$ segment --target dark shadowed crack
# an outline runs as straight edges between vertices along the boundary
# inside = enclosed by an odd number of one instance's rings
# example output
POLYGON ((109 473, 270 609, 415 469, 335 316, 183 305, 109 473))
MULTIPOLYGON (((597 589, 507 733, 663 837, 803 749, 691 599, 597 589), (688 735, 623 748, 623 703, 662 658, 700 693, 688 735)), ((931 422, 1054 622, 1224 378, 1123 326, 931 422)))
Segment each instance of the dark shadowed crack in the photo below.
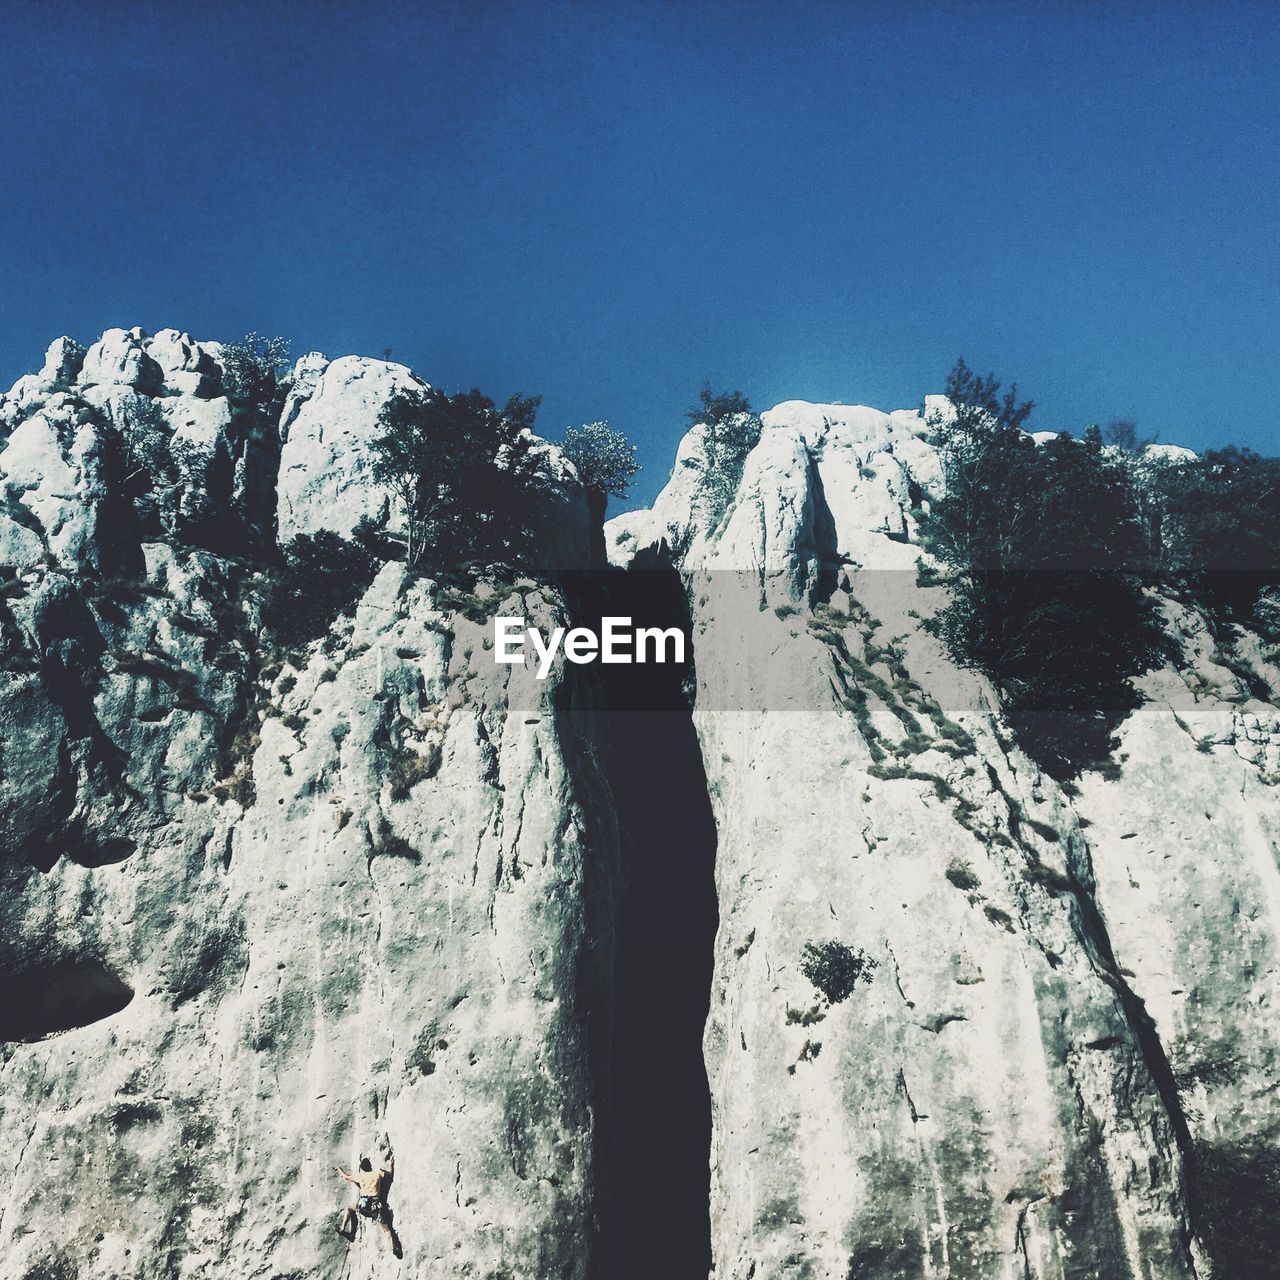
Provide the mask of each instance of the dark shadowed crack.
MULTIPOLYGON (((1085 884, 1069 857, 1066 867, 1079 913, 1079 930, 1086 954, 1099 977, 1116 993, 1145 1065, 1160 1098, 1182 1159, 1187 1206, 1191 1222, 1184 1225, 1182 1244, 1190 1274, 1198 1275, 1192 1250, 1192 1230, 1203 1231, 1203 1204, 1196 1188, 1195 1169, 1196 1155, 1195 1146, 1174 1073, 1154 1020, 1142 1000, 1125 980, 1115 957, 1107 928, 1094 899, 1091 884, 1085 884)), ((1081 840, 1084 850, 1081 856, 1084 873, 1091 879, 1088 850, 1081 840)), ((1096 1041, 1090 1048, 1102 1047, 1096 1041)))
MULTIPOLYGON (((611 1154, 604 1167, 607 1280, 705 1280, 711 1266, 710 1211, 711 1103, 701 1043, 709 1011, 718 913, 714 879, 716 830, 691 703, 692 657, 686 664, 611 665, 603 668, 604 733, 609 749, 609 780, 622 837, 624 882, 617 916, 612 1046, 607 1094, 612 1133, 611 1154)), ((692 637, 684 584, 671 565, 657 561, 627 572, 603 574, 596 605, 611 615, 632 617, 634 626, 682 627, 691 653, 692 637)))

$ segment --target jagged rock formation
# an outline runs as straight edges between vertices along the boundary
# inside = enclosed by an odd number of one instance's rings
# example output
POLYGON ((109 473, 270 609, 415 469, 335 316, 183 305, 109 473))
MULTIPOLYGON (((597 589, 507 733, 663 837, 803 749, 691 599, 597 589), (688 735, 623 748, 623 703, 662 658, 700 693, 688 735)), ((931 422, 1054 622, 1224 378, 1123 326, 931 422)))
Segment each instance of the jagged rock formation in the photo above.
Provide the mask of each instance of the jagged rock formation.
MULTIPOLYGON (((598 715, 611 690, 588 669, 557 667, 547 684, 491 660, 485 619, 499 606, 545 626, 586 610, 591 590, 549 571, 590 567, 597 533, 572 467, 542 444, 541 576, 462 592, 388 565, 316 644, 283 649, 262 622, 273 548, 299 535, 397 519, 367 464, 380 406, 417 376, 386 361, 304 355, 268 406, 223 395, 223 348, 176 332, 111 331, 86 350, 65 338, 0 403, 0 1150, 12 1187, 0 1216, 0 1274, 20 1280, 363 1276, 598 1277, 630 1274, 605 1236, 620 1229, 619 1167, 647 1135, 610 1120, 627 1071, 678 1060, 687 1099, 704 1087, 693 1044, 642 1054, 653 1023, 615 1028, 615 936, 625 939, 623 1019, 646 972, 667 986, 680 1036, 705 995, 642 953, 659 891, 638 868, 665 834, 652 802, 618 773, 628 717, 598 715), (399 1263, 371 1230, 350 1247, 332 1229, 344 1194, 331 1165, 395 1149, 399 1263)), ((1206 1230, 1210 1175, 1241 1185, 1277 1133, 1273 1007, 1277 982, 1280 670, 1255 636, 1214 639, 1189 605, 1166 605, 1186 662, 1149 675, 1112 767, 1064 790, 1013 743, 991 686, 953 665, 922 624, 944 593, 917 584, 918 515, 942 481, 919 414, 789 402, 772 410, 728 505, 705 502, 705 429, 690 431, 655 507, 609 522, 613 564, 679 574, 694 651, 692 729, 651 737, 704 790, 664 816, 713 813, 717 908, 679 916, 715 953, 703 1050, 711 1114, 711 1253, 717 1278, 1165 1280, 1224 1274, 1206 1230), (828 1004, 800 968, 805 943, 834 939, 864 951, 876 966, 848 999, 828 1004)), ((613 608, 642 608, 619 569, 603 586, 613 608)), ((674 1176, 657 1194, 694 1195, 699 1179, 674 1176)), ((694 1276, 693 1251, 668 1259, 667 1275, 694 1276)), ((667 857, 673 898, 685 894, 679 857, 667 857)))
MULTIPOLYGON (((543 686, 486 658, 484 625, 450 609, 433 587, 390 563, 323 644, 301 653, 271 653, 256 618, 262 575, 182 540, 150 540, 119 494, 122 438, 138 404, 160 408, 173 448, 232 465, 184 464, 160 514, 162 527, 183 530, 184 512, 231 509, 256 477, 244 475, 234 412, 217 391, 217 348, 177 335, 112 332, 77 364, 66 342, 4 402, 7 557, 0 754, 0 1040, 0 1146, 11 1190, 0 1216, 0 1274, 65 1277, 588 1274, 595 1245, 599 1039, 603 1038, 618 841, 587 721, 561 675, 543 686), (342 1188, 331 1166, 395 1148, 400 1176, 392 1197, 406 1254, 397 1265, 374 1230, 352 1248, 333 1233, 342 1188)), ((373 390, 355 402, 325 392, 352 376, 307 356, 284 405, 296 422, 319 420, 339 440, 366 437, 398 369, 356 361, 373 390)), ((283 454, 297 487, 345 522, 347 479, 289 448, 283 454)), ((564 602, 527 581, 509 607, 550 624, 564 602)), ((565 472, 562 505, 583 501, 565 472)))
POLYGON ((1147 703, 1126 722, 1113 769, 1088 773, 1073 795, 1046 776, 1010 741, 994 694, 978 676, 956 670, 921 624, 942 593, 915 585, 914 511, 936 491, 940 473, 919 415, 790 402, 770 411, 729 510, 715 517, 698 508, 701 429, 685 437, 672 480, 649 512, 627 513, 608 526, 617 564, 658 543, 671 549, 687 580, 697 643, 697 723, 718 824, 719 915, 713 1007, 705 1041, 713 1107, 713 1240, 717 1276, 1183 1276, 1217 1274, 1192 1232, 1234 1175, 1248 1188, 1254 1160, 1276 1142, 1275 1030, 1268 1017, 1276 984, 1276 706, 1280 672, 1251 634, 1239 635, 1234 656, 1214 647, 1199 616, 1169 604, 1169 627, 1181 636, 1187 665, 1146 677, 1147 703), (836 937, 880 962, 873 981, 845 1003, 825 1007, 798 968, 804 942, 836 937))

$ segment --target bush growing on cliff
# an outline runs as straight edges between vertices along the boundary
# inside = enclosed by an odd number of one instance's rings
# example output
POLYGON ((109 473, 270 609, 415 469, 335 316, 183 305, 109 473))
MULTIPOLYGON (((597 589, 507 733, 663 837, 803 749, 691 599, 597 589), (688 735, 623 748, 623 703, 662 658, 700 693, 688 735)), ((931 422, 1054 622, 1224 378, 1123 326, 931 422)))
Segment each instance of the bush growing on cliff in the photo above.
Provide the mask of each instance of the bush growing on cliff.
POLYGON ((224 394, 235 403, 264 409, 273 402, 289 360, 290 342, 283 337, 266 337, 251 330, 240 339, 223 345, 218 359, 222 372, 221 383, 224 394))
POLYGON ((468 560, 523 561, 530 547, 537 464, 531 432, 541 397, 512 396, 501 410, 477 390, 450 396, 435 389, 399 392, 389 400, 379 415, 381 433, 373 443, 373 475, 389 487, 403 515, 407 532, 406 559, 409 568, 447 569, 468 560))
POLYGON ((236 465, 242 467, 243 485, 230 509, 212 512, 187 531, 192 540, 226 553, 250 556, 270 551, 274 542, 273 520, 275 497, 270 488, 281 448, 277 420, 283 401, 290 344, 287 339, 250 332, 237 341, 223 344, 216 358, 221 369, 221 389, 230 402, 239 440, 236 465))
POLYGON ((380 561, 368 547, 355 540, 347 540, 328 530, 312 535, 300 535, 284 548, 284 563, 274 577, 263 610, 263 620, 277 641, 286 648, 300 647, 328 633, 336 617, 352 607, 374 577, 380 561))
POLYGON ((749 414, 753 412, 746 396, 739 390, 718 394, 713 394, 709 380, 704 382, 698 393, 698 401, 685 415, 693 426, 702 423, 709 425, 717 424, 729 418, 742 414, 749 414))
POLYGON ((1197 600, 1224 620, 1258 625, 1270 634, 1275 626, 1266 616, 1256 616, 1259 593, 1280 583, 1280 459, 1259 456, 1251 450, 1234 446, 1205 452, 1199 459, 1166 463, 1149 471, 1156 515, 1151 524, 1152 551, 1162 571, 1188 590, 1197 600))
POLYGON ((1064 778, 1109 754, 1114 727, 1138 702, 1130 679, 1154 664, 1161 642, 1154 606, 1144 593, 1142 575, 1148 561, 1129 470, 1104 449, 1096 427, 1078 441, 1065 433, 1039 446, 1022 429, 1034 406, 1018 402, 1015 387, 1002 395, 996 378, 975 376, 961 360, 948 378, 947 393, 955 412, 931 419, 945 474, 945 496, 935 503, 925 525, 926 546, 949 568, 952 599, 933 624, 957 661, 981 669, 1001 685, 1010 719, 1025 748, 1053 775, 1064 778))
POLYGON ((118 424, 121 455, 121 470, 124 493, 138 513, 144 532, 153 537, 163 532, 165 510, 173 504, 172 492, 179 476, 171 441, 172 432, 158 401, 147 397, 136 396, 120 402, 118 424))
POLYGON ((870 982, 879 963, 860 950, 856 950, 836 940, 829 940, 821 943, 807 942, 804 947, 800 966, 802 974, 833 1004, 840 1003, 851 995, 860 982, 870 982))
POLYGON ((604 498, 608 496, 625 497, 631 481, 641 468, 637 460, 635 447, 628 442, 624 434, 609 427, 608 422, 596 421, 567 429, 562 447, 565 455, 574 465, 584 486, 604 498))
POLYGON ((714 395, 708 382, 700 389, 698 402, 686 415, 694 425, 703 424, 705 429, 703 448, 707 460, 698 502, 712 529, 718 524, 738 490, 747 457, 760 439, 762 422, 741 390, 714 395))

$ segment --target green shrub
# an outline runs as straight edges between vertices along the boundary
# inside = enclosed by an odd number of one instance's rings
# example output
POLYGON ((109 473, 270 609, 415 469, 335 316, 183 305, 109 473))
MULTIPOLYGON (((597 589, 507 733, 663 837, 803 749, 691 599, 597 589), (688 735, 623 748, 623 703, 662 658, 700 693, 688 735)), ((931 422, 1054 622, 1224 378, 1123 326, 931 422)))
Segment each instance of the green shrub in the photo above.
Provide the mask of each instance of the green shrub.
POLYGON ((385 857, 404 860, 416 864, 421 862, 421 854, 406 840, 396 833, 384 817, 379 817, 376 834, 371 834, 368 841, 367 860, 371 864, 374 858, 385 857))
POLYGON ((1266 608, 1259 609, 1259 594, 1280 582, 1280 458, 1262 457, 1248 449, 1232 447, 1208 451, 1198 459, 1169 462, 1145 469, 1153 495, 1149 531, 1153 554, 1163 573, 1187 590, 1194 600, 1224 620, 1248 623, 1273 640, 1274 620, 1266 608))
POLYGON ((424 753, 419 753, 405 746, 401 746, 393 752, 386 774, 390 797, 394 801, 408 800, 414 786, 433 777, 438 770, 442 754, 442 744, 437 740, 431 740, 424 753))
POLYGON ((328 633, 337 617, 354 606, 377 572, 379 561, 363 545, 326 530, 313 535, 300 535, 284 548, 284 564, 272 575, 263 609, 263 621, 278 643, 287 648, 299 648, 328 633))
POLYGON ((703 445, 706 465, 698 498, 699 507, 713 529, 718 525, 736 494, 748 456, 760 438, 762 424, 743 393, 737 390, 719 395, 713 394, 709 383, 704 383, 699 394, 699 402, 686 414, 692 423, 705 425, 703 445))
POLYGON ((819 1005, 815 1005, 805 1011, 788 1006, 786 1010, 785 1020, 788 1025, 796 1025, 807 1027, 825 1020, 826 1014, 821 1009, 819 1005))
POLYGON ((611 428, 606 421, 596 421, 567 429, 562 447, 564 454, 575 467, 584 486, 602 495, 626 496, 631 481, 641 468, 636 457, 636 448, 628 442, 624 434, 611 428))
POLYGON ((260 731, 258 725, 247 717, 233 728, 222 745, 219 755, 218 776, 211 788, 212 793, 220 799, 234 800, 244 809, 252 807, 256 798, 256 786, 253 774, 253 758, 260 744, 260 731))
POLYGON ((483 596, 467 588, 478 584, 460 575, 448 575, 442 581, 435 596, 435 606, 440 610, 459 613, 473 623, 485 625, 496 615, 511 594, 504 583, 490 583, 496 588, 483 596))
POLYGON ((252 331, 239 340, 223 344, 217 360, 222 370, 221 389, 235 404, 261 409, 269 406, 275 398, 288 363, 290 344, 288 340, 279 336, 269 338, 252 331))
POLYGON ((1015 387, 1001 397, 995 377, 977 378, 961 360, 948 378, 947 393, 956 411, 952 419, 939 414, 931 421, 942 462, 947 492, 932 507, 924 527, 928 548, 951 572, 952 599, 932 624, 958 662, 981 669, 1001 686, 1008 716, 1024 748, 1052 775, 1067 779, 1111 751, 1115 726, 1139 701, 1130 679, 1153 666, 1163 648, 1155 607, 1145 595, 1141 573, 1148 563, 1131 471, 1104 447, 1095 427, 1080 442, 1064 434, 1039 446, 1022 430, 1033 405, 1017 403, 1015 387))
POLYGON ((835 939, 819 943, 809 942, 805 944, 800 964, 801 972, 832 1004, 840 1003, 852 994, 859 982, 870 982, 879 963, 860 950, 855 950, 835 939))
POLYGON ((922 588, 928 588, 943 584, 947 580, 936 568, 921 557, 916 560, 916 586, 922 588))
POLYGON ((170 495, 180 476, 170 444, 172 430, 158 402, 154 399, 139 396, 121 400, 118 410, 118 424, 123 490, 137 511, 145 535, 158 536, 163 530, 164 509, 170 505, 170 495))
POLYGON ((381 434, 372 442, 374 478, 388 486, 403 515, 407 532, 406 562, 411 569, 447 570, 470 560, 522 562, 530 550, 538 462, 532 430, 540 398, 513 395, 501 411, 477 390, 451 396, 430 388, 396 393, 378 415, 381 434))
POLYGON ((976 890, 980 885, 980 881, 973 869, 968 863, 956 859, 951 862, 945 873, 947 880, 958 888, 967 891, 976 890))
POLYGON ((705 380, 698 394, 698 401, 685 415, 692 425, 703 424, 712 425, 734 416, 753 412, 747 397, 739 390, 716 395, 712 393, 710 382, 705 380))
POLYGON ((941 737, 966 750, 973 748, 974 744, 971 735, 961 726, 947 718, 940 710, 935 708, 931 713, 937 730, 941 737))
POLYGON ((984 907, 984 913, 991 922, 1011 933, 1015 932, 1013 919, 1008 913, 997 907, 989 904, 984 907))

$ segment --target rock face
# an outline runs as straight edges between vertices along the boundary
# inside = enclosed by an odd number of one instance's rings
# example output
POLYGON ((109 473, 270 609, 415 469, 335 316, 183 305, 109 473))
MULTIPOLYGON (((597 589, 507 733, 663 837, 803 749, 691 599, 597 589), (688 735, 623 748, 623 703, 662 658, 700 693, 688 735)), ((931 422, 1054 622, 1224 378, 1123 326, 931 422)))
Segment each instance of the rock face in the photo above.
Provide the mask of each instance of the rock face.
MULTIPOLYGON (((586 1275, 596 1259, 599 1084, 619 843, 587 719, 561 673, 545 684, 487 658, 484 626, 452 611, 433 586, 390 563, 320 647, 269 653, 257 619, 263 576, 188 543, 146 539, 143 509, 180 533, 235 502, 236 413, 205 384, 153 401, 150 367, 217 380, 206 349, 174 334, 148 341, 136 333, 111 332, 85 360, 110 386, 78 387, 70 359, 49 357, 67 388, 5 411, 8 430, 1 458, 7 497, 0 759, 0 1041, 0 1135, 16 1195, 0 1218, 0 1274, 16 1277, 318 1276, 335 1274, 586 1275), (333 1231, 345 1189, 331 1167, 396 1151, 394 1206, 405 1259, 397 1264, 372 1226, 351 1247, 333 1231), (144 397, 154 416, 167 488, 132 505, 121 496, 122 436, 144 397)), ((564 612, 563 600, 528 584, 506 606, 550 627, 564 612)), ((376 399, 331 410, 348 438, 370 433, 376 399)), ((340 492, 329 493, 327 529, 351 528, 340 492)), ((380 386, 402 375, 352 361, 380 386)))
POLYGON ((395 393, 426 386, 405 367, 359 357, 348 357, 324 363, 309 355, 299 366, 306 379, 286 403, 282 424, 278 527, 281 541, 327 528, 348 537, 362 518, 386 520, 396 518, 385 492, 372 480, 368 448, 378 431, 377 414, 395 393))
MULTIPOLYGON (((387 564, 317 641, 283 648, 263 621, 274 544, 396 518, 367 464, 380 406, 417 376, 385 361, 303 356, 269 404, 246 405, 223 394, 222 348, 174 331, 111 330, 87 350, 65 338, 0 404, 0 1142, 12 1189, 0 1211, 0 1275, 18 1280, 311 1280, 323 1276, 602 1277, 715 1275, 724 1279, 1160 1280, 1268 1273, 1223 1268, 1206 1208, 1224 1185, 1246 1187, 1277 1138, 1275 997, 1280 911, 1276 858, 1280 669, 1253 635, 1215 640, 1187 606, 1166 606, 1185 663, 1149 675, 1111 767, 1064 791, 1014 745, 992 687, 953 665, 923 624, 944 592, 915 585, 919 520, 942 476, 920 415, 790 401, 769 412, 727 505, 706 502, 707 430, 693 428, 652 511, 625 513, 606 527, 615 569, 595 587, 550 573, 464 593, 387 564), (548 682, 493 660, 488 617, 510 612, 546 628, 602 607, 646 611, 640 569, 658 566, 691 638, 690 712, 675 681, 642 690, 635 710, 605 714, 612 686, 586 668, 556 666, 548 682), (332 1167, 394 1152, 399 1261, 372 1223, 350 1245, 333 1231, 346 1191, 332 1167), (806 945, 835 941, 865 957, 851 995, 828 1001, 805 970, 806 945), (679 824, 715 862, 715 905, 703 905, 679 824), (699 1155, 679 1126, 709 1110, 712 1130, 699 1155)), ((546 570, 587 568, 595 531, 573 468, 544 443, 538 561, 546 570)))
POLYGON ((90 347, 84 357, 78 379, 86 385, 121 385, 149 395, 157 393, 164 384, 164 370, 148 352, 148 334, 137 328, 127 331, 119 329, 108 330, 99 341, 90 347))
MULTIPOLYGON (((584 1274, 592 1248, 595 1165, 590 1012, 608 942, 607 884, 589 883, 617 857, 591 768, 564 753, 579 731, 558 690, 509 689, 481 654, 480 627, 436 611, 426 584, 405 585, 398 565, 383 571, 332 645, 259 687, 274 713, 235 740, 244 771, 235 785, 216 785, 216 742, 235 714, 236 640, 218 632, 206 567, 158 556, 143 583, 151 594, 103 629, 108 646, 88 732, 65 761, 70 726, 30 688, 23 718, 7 707, 6 726, 30 726, 5 759, 5 777, 59 790, 73 812, 54 828, 38 829, 39 791, 24 795, 28 829, 7 832, 6 961, 26 984, 63 980, 75 990, 20 1031, 23 1041, 72 1023, 76 1031, 4 1051, 5 1138, 14 1154, 22 1207, 0 1223, 8 1275, 61 1258, 92 1276, 331 1274, 348 1251, 325 1211, 338 1202, 332 1163, 395 1148, 400 1178, 394 1197, 410 1275, 437 1258, 454 1273, 584 1274), (210 636, 232 647, 226 670, 205 668, 199 654, 210 636), (81 992, 85 965, 110 984, 81 992), (60 1219, 75 1229, 29 1231, 60 1219), (150 1211, 123 1215, 125 1200, 150 1211)), ((380 1241, 356 1254, 351 1275, 397 1274, 380 1241)), ((528 600, 529 614, 554 613, 554 604, 528 600)))
POLYGON ((685 437, 672 480, 649 512, 629 512, 608 525, 613 560, 624 565, 664 545, 687 581, 697 656, 696 722, 717 819, 720 932, 705 1049, 713 1109, 712 1230, 716 1276, 1165 1277, 1226 1274, 1195 1238, 1223 1170, 1244 1189, 1276 1139, 1274 988, 1276 980, 1276 707, 1256 696, 1280 677, 1254 637, 1241 633, 1230 655, 1214 648, 1199 617, 1169 606, 1188 664, 1146 677, 1147 703, 1125 723, 1113 769, 1088 774, 1070 796, 1012 744, 993 691, 978 677, 956 670, 921 624, 942 593, 915 585, 915 514, 940 487, 940 470, 919 415, 792 402, 768 412, 730 508, 714 520, 698 505, 702 429, 685 437), (877 966, 849 1000, 828 1005, 800 970, 805 944, 835 939, 864 952, 877 966))

